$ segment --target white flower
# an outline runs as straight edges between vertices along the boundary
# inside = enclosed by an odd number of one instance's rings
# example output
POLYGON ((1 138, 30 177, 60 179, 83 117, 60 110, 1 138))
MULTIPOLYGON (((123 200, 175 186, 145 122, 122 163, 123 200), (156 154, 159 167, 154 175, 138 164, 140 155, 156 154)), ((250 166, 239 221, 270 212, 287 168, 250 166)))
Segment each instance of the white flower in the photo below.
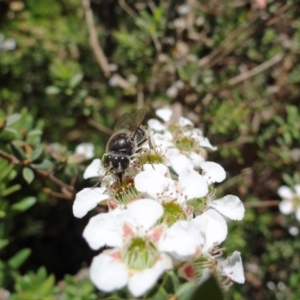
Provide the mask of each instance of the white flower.
POLYGON ((280 211, 284 214, 289 214, 293 212, 294 212, 297 220, 300 221, 300 184, 298 184, 294 186, 295 193, 290 187, 286 186, 282 186, 278 189, 278 193, 279 195, 283 200, 279 203, 279 207, 280 211))
MULTIPOLYGON (((167 108, 156 109, 156 115, 162 119, 166 123, 172 120, 171 119, 173 113, 171 109, 167 108)), ((194 126, 193 122, 192 122, 188 119, 180 116, 178 125, 182 127, 189 126, 194 126)))
POLYGON ((102 164, 101 160, 99 159, 94 159, 91 163, 86 169, 83 175, 83 178, 86 179, 96 177, 102 177, 106 174, 106 170, 102 164))
POLYGON ((106 193, 105 195, 106 188, 99 187, 101 188, 86 188, 77 193, 76 196, 75 200, 73 204, 73 213, 75 217, 80 218, 81 218, 86 215, 88 211, 92 210, 94 208, 100 203, 108 199, 109 197, 106 193))
POLYGON ((94 145, 91 143, 82 143, 78 145, 77 145, 75 149, 75 154, 77 154, 82 155, 86 157, 86 159, 89 159, 94 157, 94 145))
POLYGON ((117 249, 104 251, 93 259, 90 270, 90 278, 97 288, 105 292, 111 292, 115 290, 123 288, 127 285, 132 296, 137 297, 141 296, 155 285, 160 276, 167 270, 171 268, 172 264, 170 258, 166 255, 162 253, 159 255, 152 267, 139 271, 130 269, 122 260, 122 255, 121 251, 117 249))
POLYGON ((204 172, 203 176, 209 184, 213 183, 218 182, 218 183, 224 181, 226 177, 226 173, 223 167, 215 162, 205 161, 200 164, 200 167, 204 172))

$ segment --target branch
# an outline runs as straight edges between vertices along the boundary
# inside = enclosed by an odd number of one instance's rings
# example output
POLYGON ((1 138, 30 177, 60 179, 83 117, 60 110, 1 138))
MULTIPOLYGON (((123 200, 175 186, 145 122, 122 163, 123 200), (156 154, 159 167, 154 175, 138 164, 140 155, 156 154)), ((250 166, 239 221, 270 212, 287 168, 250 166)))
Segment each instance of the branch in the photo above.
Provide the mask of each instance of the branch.
POLYGON ((94 23, 93 14, 91 9, 89 0, 82 0, 82 4, 85 12, 86 21, 89 33, 90 41, 91 46, 98 62, 103 71, 106 78, 109 78, 111 74, 110 71, 108 61, 104 53, 98 40, 97 33, 94 23))
POLYGON ((247 208, 259 208, 263 207, 278 206, 278 205, 280 201, 278 200, 268 200, 264 201, 255 203, 244 203, 244 206, 247 208))

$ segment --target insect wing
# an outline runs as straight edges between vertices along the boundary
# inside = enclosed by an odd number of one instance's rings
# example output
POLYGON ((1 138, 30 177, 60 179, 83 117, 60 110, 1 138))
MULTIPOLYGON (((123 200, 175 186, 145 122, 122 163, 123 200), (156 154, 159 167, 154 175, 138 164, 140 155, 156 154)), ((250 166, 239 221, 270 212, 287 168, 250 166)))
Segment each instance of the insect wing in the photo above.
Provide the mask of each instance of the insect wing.
POLYGON ((123 114, 117 122, 114 128, 114 131, 117 131, 121 129, 128 129, 133 136, 135 134, 137 129, 141 124, 144 118, 146 113, 146 109, 145 108, 141 108, 133 114, 131 115, 127 113, 123 114))

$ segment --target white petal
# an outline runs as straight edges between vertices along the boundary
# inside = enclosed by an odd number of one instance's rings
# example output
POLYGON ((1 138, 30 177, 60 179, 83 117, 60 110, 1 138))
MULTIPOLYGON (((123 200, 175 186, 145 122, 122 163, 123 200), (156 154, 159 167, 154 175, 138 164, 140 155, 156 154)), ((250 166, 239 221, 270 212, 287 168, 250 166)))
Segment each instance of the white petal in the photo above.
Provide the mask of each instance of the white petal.
POLYGON ((205 239, 205 244, 203 250, 207 250, 211 249, 214 245, 219 244, 225 240, 228 232, 227 224, 223 217, 216 211, 211 209, 209 209, 191 221, 195 222, 198 225, 200 230, 204 233, 205 239))
POLYGON ((101 177, 105 175, 106 171, 104 167, 103 168, 102 163, 100 159, 94 159, 91 163, 86 169, 83 175, 83 178, 86 179, 94 177, 101 177))
POLYGON ((292 212, 294 207, 293 208, 293 204, 292 201, 286 200, 282 200, 279 204, 279 211, 280 209, 281 213, 286 214, 286 215, 291 213, 292 212))
POLYGON ((299 207, 296 209, 295 216, 298 221, 300 221, 300 209, 299 207))
POLYGON ((158 202, 154 200, 150 199, 142 199, 130 203, 127 207, 126 215, 136 226, 141 227, 145 230, 147 230, 151 228, 158 220, 163 214, 164 211, 162 205, 158 202))
POLYGON ((155 131, 165 131, 165 127, 161 122, 156 119, 149 119, 147 123, 150 128, 155 131))
POLYGON ((127 267, 123 263, 118 260, 107 254, 107 252, 103 252, 103 253, 93 258, 90 269, 90 277, 95 286, 102 291, 107 292, 111 292, 115 290, 120 289, 127 285, 128 279, 128 274, 127 267))
POLYGON ((107 213, 102 213, 95 216, 90 219, 88 223, 83 232, 83 236, 86 240, 90 247, 94 250, 96 250, 104 246, 115 247, 121 247, 123 243, 122 228, 123 220, 121 214, 122 213, 121 209, 116 209, 107 213))
POLYGON ((83 155, 88 159, 94 157, 94 145, 91 143, 82 143, 78 145, 77 145, 75 149, 75 154, 83 155))
POLYGON ((169 169, 163 164, 144 164, 143 167, 143 171, 154 170, 165 176, 168 174, 169 174, 169 169))
POLYGON ((168 108, 160 108, 162 109, 157 109, 155 113, 157 113, 155 114, 163 120, 163 121, 168 122, 171 118, 172 114, 172 110, 171 110, 168 108))
POLYGON ((106 189, 101 187, 99 188, 86 188, 76 194, 76 196, 75 200, 73 204, 73 213, 75 217, 80 218, 81 218, 86 215, 88 211, 92 210, 94 208, 100 203, 105 200, 109 198, 109 196, 105 194, 104 193, 106 189))
POLYGON ((217 147, 212 145, 211 144, 209 140, 207 139, 209 138, 203 137, 198 140, 198 145, 201 147, 210 149, 215 151, 216 149, 217 151, 217 147))
POLYGON ((300 196, 300 184, 298 184, 294 186, 294 188, 296 192, 297 195, 300 196))
POLYGON ((234 281, 238 283, 243 284, 245 281, 243 266, 240 252, 236 251, 232 253, 232 255, 222 262, 223 268, 224 273, 230 278, 234 281))
POLYGON ((186 171, 179 174, 179 180, 181 191, 185 200, 189 200, 195 198, 200 198, 205 196, 208 192, 208 186, 206 180, 200 174, 193 170, 188 170, 190 171, 186 171))
POLYGON ((148 171, 143 171, 141 172, 136 176, 134 180, 135 184, 135 188, 146 196, 148 196, 153 199, 157 199, 159 195, 164 193, 165 189, 166 191, 169 185, 170 185, 171 179, 167 178, 161 174, 161 173, 154 170, 146 170, 148 171))
POLYGON ((183 127, 188 126, 194 126, 193 122, 192 122, 188 119, 184 117, 180 117, 179 120, 179 126, 183 127))
POLYGON ((179 153, 177 149, 171 149, 167 151, 165 155, 167 158, 173 170, 179 175, 179 174, 188 170, 193 170, 193 162, 189 158, 184 155, 180 153, 179 153))
POLYGON ((226 173, 223 167, 220 165, 214 162, 207 161, 202 163, 201 162, 200 168, 205 171, 204 177, 207 179, 208 183, 221 182, 226 178, 226 173))
POLYGON ((195 152, 191 152, 189 155, 190 158, 193 164, 193 168, 196 170, 200 170, 201 163, 205 161, 204 157, 203 157, 197 153, 195 152))
POLYGON ((158 260, 152 268, 146 269, 133 275, 129 280, 128 284, 128 288, 131 293, 134 297, 139 297, 141 296, 153 287, 154 287, 156 283, 159 278, 166 270, 170 269, 172 265, 171 264, 170 258, 166 255, 165 254, 161 254, 160 258, 158 260))
POLYGON ((281 198, 285 199, 292 198, 294 194, 292 190, 287 186, 281 186, 278 190, 277 192, 281 198))
POLYGON ((160 251, 166 252, 170 254, 178 259, 182 260, 186 260, 192 257, 203 244, 204 242, 203 235, 199 228, 199 226, 193 222, 189 221, 178 221, 167 229, 166 233, 164 237, 160 242, 159 247, 160 251))
POLYGON ((232 195, 228 195, 220 199, 211 201, 208 205, 209 206, 215 209, 222 214, 232 220, 242 220, 244 216, 245 210, 244 206, 240 199, 236 196, 232 195))

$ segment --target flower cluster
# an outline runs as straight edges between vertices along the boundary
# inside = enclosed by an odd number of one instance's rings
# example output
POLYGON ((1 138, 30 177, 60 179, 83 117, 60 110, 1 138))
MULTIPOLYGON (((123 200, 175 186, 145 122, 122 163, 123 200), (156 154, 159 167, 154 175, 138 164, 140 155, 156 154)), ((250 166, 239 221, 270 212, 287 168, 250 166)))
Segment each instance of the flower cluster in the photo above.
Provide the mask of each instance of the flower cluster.
POLYGON ((244 216, 244 207, 238 196, 228 195, 217 200, 214 184, 224 181, 226 174, 224 170, 218 163, 206 161, 206 149, 215 149, 190 120, 182 117, 174 121, 170 109, 159 109, 156 113, 164 122, 153 119, 148 120, 147 140, 139 152, 132 157, 130 166, 123 175, 121 182, 117 175, 107 171, 103 166, 100 159, 94 159, 84 172, 84 178, 101 177, 101 187, 87 188, 77 193, 73 208, 74 216, 81 218, 99 204, 107 204, 108 212, 91 217, 82 235, 93 250, 102 250, 100 254, 93 259, 90 270, 90 277, 96 287, 105 292, 110 292, 126 287, 134 297, 139 297, 152 288, 164 272, 173 269, 183 280, 200 282, 209 274, 213 274, 225 291, 233 281, 243 283, 245 279, 240 253, 236 251, 226 259, 222 259, 223 249, 218 246, 226 239, 228 231, 226 219, 241 220, 244 216))

